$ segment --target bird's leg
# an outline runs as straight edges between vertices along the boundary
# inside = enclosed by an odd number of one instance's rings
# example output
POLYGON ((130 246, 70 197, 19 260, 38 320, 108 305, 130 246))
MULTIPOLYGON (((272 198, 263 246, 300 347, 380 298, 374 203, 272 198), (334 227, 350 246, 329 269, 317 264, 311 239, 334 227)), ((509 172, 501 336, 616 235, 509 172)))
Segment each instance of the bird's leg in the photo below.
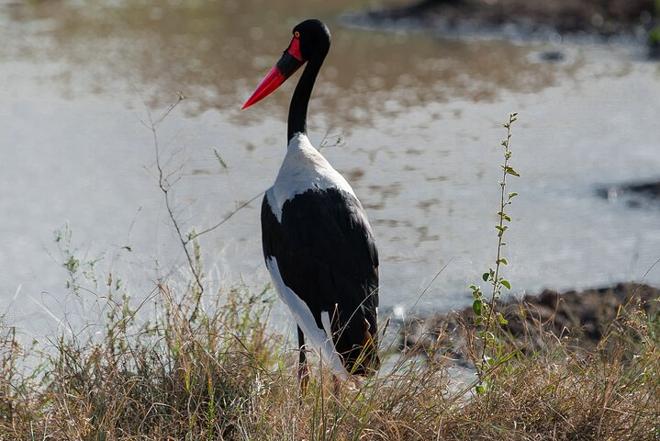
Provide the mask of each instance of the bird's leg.
POLYGON ((307 364, 306 355, 304 345, 304 335, 299 326, 297 329, 298 333, 299 353, 299 361, 297 370, 297 374, 301 392, 301 396, 304 396, 306 392, 309 379, 309 370, 307 364))

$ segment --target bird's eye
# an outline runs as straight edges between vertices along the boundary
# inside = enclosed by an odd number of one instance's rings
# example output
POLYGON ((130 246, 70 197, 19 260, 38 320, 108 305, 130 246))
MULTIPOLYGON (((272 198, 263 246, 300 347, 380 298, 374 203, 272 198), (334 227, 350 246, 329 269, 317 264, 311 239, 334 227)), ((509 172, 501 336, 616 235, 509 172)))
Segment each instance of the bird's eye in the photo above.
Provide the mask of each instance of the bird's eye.
POLYGON ((300 36, 300 35, 299 31, 294 31, 294 36, 295 38, 299 38, 300 36))

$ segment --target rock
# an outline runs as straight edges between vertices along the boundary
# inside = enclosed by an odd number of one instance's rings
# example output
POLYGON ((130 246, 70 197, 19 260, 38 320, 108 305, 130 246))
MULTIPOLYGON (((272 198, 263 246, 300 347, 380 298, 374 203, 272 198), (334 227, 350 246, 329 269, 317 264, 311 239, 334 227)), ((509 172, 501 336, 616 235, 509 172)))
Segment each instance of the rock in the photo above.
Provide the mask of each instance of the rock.
POLYGON ((552 51, 545 51, 540 53, 539 56, 540 60, 543 61, 551 63, 557 63, 565 60, 565 55, 560 51, 554 50, 552 51))
POLYGON ((628 191, 636 193, 643 195, 652 199, 660 199, 660 182, 653 182, 651 183, 647 183, 631 185, 626 186, 625 189, 628 191))
POLYGON ((606 186, 598 188, 595 192, 598 196, 611 201, 622 200, 629 208, 637 208, 660 201, 660 180, 653 182, 633 183, 627 184, 606 186))

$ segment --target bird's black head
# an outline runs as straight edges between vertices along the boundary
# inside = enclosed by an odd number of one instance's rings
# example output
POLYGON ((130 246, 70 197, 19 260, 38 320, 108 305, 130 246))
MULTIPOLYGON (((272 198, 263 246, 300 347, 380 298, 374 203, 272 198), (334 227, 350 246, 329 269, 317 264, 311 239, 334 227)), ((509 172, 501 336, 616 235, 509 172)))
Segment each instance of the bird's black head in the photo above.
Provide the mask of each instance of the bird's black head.
POLYGON ((292 32, 294 39, 299 39, 300 52, 304 61, 310 60, 316 57, 325 57, 330 47, 331 39, 329 30, 324 23, 317 19, 309 19, 300 23, 293 28, 292 32))
POLYGON ((308 19, 296 25, 292 31, 293 36, 287 48, 278 62, 267 74, 250 97, 242 107, 244 109, 261 100, 274 91, 301 66, 306 62, 316 62, 320 64, 328 53, 330 46, 330 32, 324 23, 317 19, 308 19))

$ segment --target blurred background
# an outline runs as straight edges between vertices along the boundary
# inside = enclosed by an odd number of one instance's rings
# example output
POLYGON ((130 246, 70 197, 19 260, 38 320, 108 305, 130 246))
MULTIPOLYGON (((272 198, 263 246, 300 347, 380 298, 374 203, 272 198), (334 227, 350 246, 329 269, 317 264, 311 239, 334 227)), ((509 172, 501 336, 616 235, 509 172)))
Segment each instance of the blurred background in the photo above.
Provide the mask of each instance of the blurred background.
MULTIPOLYGON (((510 181, 510 190, 520 193, 511 210, 513 220, 505 253, 514 294, 536 293, 543 288, 567 289, 593 287, 634 279, 660 284, 660 268, 650 269, 660 256, 660 209, 651 198, 629 198, 621 193, 628 184, 660 181, 660 64, 649 60, 636 27, 606 39, 586 32, 570 38, 547 27, 531 30, 499 26, 500 32, 476 32, 477 24, 448 28, 441 9, 418 21, 406 2, 293 0, 143 1, 101 0, 0 1, 0 280, 0 315, 29 334, 43 335, 67 322, 86 322, 97 319, 84 303, 98 292, 71 293, 66 285, 68 252, 121 280, 134 298, 148 295, 157 279, 183 273, 185 261, 158 189, 152 133, 142 123, 159 115, 182 94, 187 98, 158 126, 160 146, 166 168, 180 178, 171 193, 176 215, 186 232, 210 227, 272 184, 285 152, 287 106, 297 75, 261 104, 241 113, 241 105, 288 44, 293 25, 312 16, 327 22, 334 42, 317 84, 310 107, 309 131, 312 142, 330 144, 322 153, 348 178, 367 209, 381 253, 382 309, 444 310, 469 303, 468 284, 475 282, 495 258, 501 126, 510 111, 521 113, 512 141, 513 164, 522 177, 510 181), (56 243, 57 232, 69 228, 71 244, 56 243), (442 267, 442 273, 417 303, 419 295, 442 267)), ((261 197, 201 239, 209 279, 224 287, 242 283, 260 290, 268 281, 261 255, 259 214, 261 197)), ((590 17, 589 26, 608 24, 607 17, 590 17)), ((638 14, 640 24, 652 19, 638 14)))

